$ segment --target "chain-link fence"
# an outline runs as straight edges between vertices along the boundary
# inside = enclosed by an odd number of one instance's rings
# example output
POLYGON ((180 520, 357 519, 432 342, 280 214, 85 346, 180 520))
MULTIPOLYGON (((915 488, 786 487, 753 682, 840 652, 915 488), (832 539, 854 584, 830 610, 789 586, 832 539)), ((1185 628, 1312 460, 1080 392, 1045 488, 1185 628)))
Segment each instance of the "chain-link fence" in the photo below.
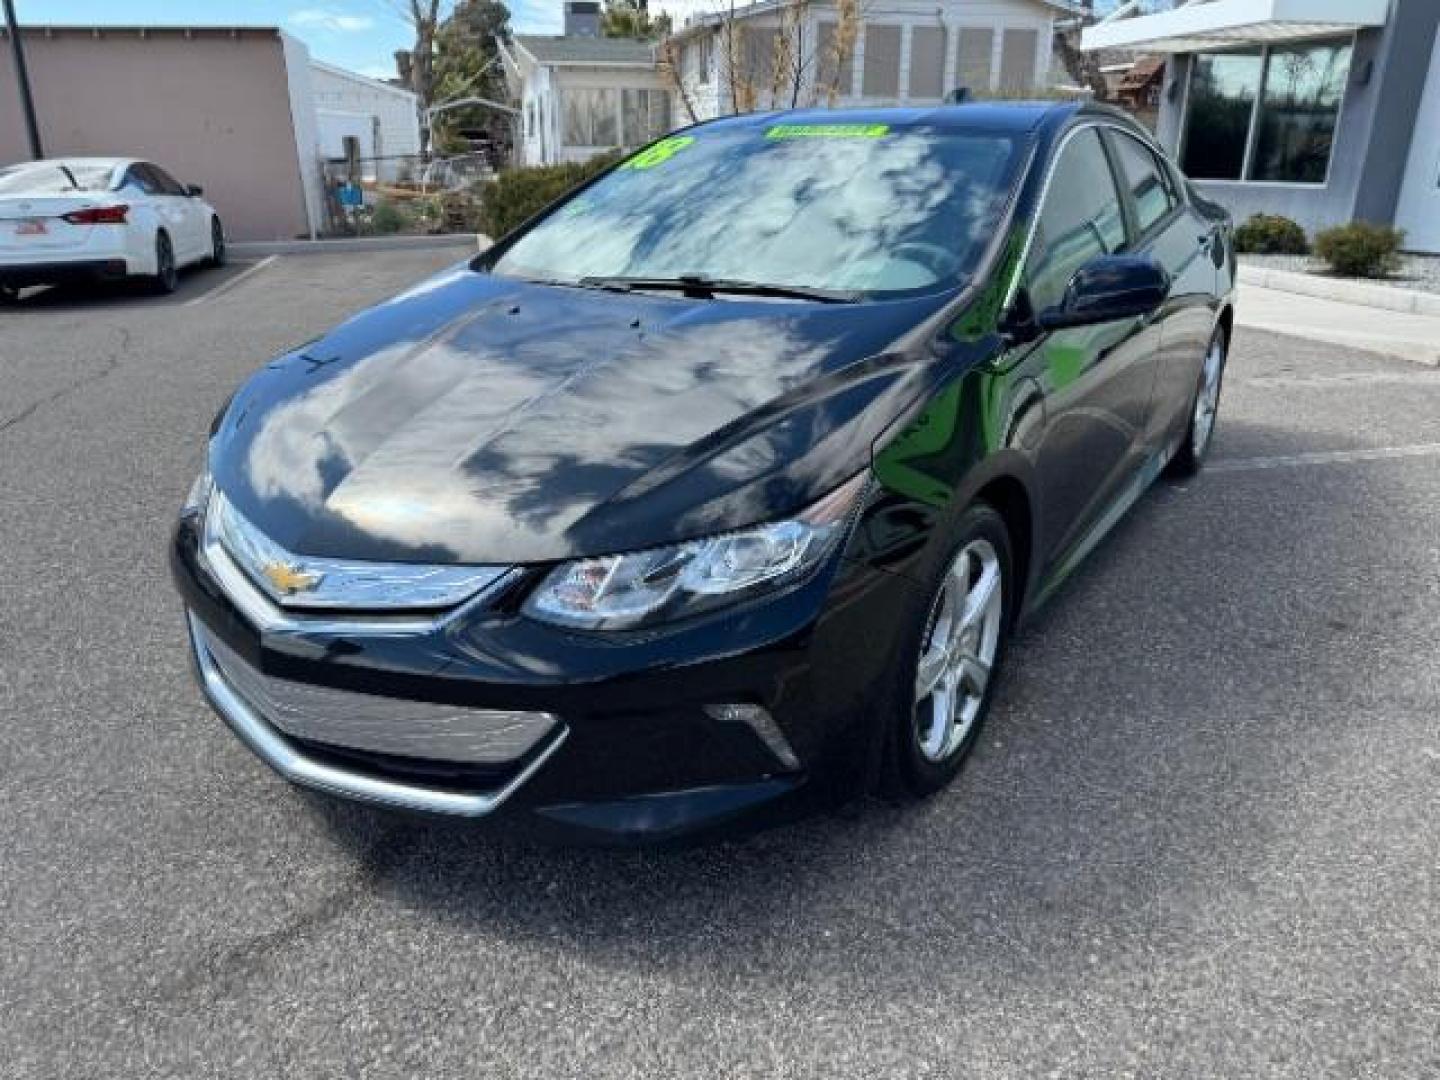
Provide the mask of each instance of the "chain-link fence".
POLYGON ((322 161, 326 201, 327 234, 338 236, 473 231, 482 193, 495 174, 488 154, 474 152, 444 157, 400 156, 334 159, 322 161))

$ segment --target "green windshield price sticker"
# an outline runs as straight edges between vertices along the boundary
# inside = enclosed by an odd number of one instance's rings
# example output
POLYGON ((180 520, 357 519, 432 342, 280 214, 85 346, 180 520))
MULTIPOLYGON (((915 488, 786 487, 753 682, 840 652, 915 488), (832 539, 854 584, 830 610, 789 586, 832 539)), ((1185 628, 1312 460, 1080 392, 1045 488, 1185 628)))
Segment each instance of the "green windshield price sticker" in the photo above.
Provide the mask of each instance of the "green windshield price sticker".
POLYGON ((766 139, 817 138, 854 139, 870 139, 881 138, 889 132, 889 125, 883 124, 841 124, 801 125, 778 125, 767 128, 766 139))
POLYGON ((639 153, 620 166, 621 169, 629 169, 642 170, 654 168, 668 161, 677 153, 695 141, 693 136, 672 136, 658 142, 639 153))

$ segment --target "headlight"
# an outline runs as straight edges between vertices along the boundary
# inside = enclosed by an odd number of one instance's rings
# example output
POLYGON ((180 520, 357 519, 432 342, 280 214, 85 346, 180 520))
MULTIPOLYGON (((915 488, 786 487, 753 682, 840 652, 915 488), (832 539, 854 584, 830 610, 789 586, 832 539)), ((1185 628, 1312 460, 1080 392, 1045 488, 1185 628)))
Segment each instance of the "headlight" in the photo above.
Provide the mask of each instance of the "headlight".
POLYGON ((832 552, 845 533, 853 509, 868 477, 862 473, 792 519, 648 551, 572 561, 554 569, 525 603, 525 614, 542 622, 588 629, 621 629, 690 615, 790 585, 808 574, 832 552))
POLYGON ((182 516, 199 515, 203 514, 207 508, 213 488, 213 483, 211 475, 207 467, 193 482, 180 511, 182 516))

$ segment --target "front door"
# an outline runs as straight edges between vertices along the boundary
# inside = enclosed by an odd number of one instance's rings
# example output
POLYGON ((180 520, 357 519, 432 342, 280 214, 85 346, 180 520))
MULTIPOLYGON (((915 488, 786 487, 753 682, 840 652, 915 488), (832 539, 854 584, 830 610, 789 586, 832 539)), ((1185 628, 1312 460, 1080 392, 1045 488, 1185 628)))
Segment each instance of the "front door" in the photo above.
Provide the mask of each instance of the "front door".
POLYGON ((1413 130, 1411 151, 1397 211, 1396 225, 1407 232, 1407 249, 1440 254, 1440 35, 1437 36, 1431 58, 1427 83, 1413 130))
MULTIPOLYGON (((1161 338, 1159 326, 1146 319, 1129 319, 1043 334, 1023 361, 1024 370, 1043 390, 1046 420, 1036 462, 1044 512, 1040 538, 1042 557, 1050 568, 1067 561, 1067 554, 1080 550, 1124 485, 1136 472, 1148 422, 1161 338)), ((1125 251, 1130 244, 1123 205, 1098 128, 1088 125, 1071 136, 1060 152, 1025 269, 1024 299, 1036 313, 1061 303, 1074 273, 1097 256, 1125 251)))

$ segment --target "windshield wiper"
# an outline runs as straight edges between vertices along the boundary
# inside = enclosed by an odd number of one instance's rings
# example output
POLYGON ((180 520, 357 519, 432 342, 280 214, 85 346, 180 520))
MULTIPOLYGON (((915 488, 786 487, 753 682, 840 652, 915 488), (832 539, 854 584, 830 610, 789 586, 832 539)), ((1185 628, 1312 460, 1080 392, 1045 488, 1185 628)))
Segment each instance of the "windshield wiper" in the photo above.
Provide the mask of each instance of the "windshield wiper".
POLYGON ((717 293, 797 299, 826 303, 853 303, 862 298, 860 292, 766 283, 733 279, 715 278, 701 274, 683 274, 675 277, 613 276, 587 276, 578 280, 581 286, 611 289, 618 291, 680 291, 690 296, 713 298, 717 293))

